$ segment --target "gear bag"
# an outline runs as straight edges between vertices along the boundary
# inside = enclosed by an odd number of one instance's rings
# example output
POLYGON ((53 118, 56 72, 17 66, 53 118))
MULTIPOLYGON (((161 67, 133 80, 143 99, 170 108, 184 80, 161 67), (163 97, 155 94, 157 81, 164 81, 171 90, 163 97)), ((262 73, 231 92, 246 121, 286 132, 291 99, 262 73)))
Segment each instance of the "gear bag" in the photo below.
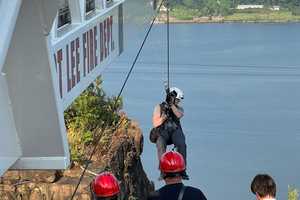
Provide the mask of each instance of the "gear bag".
POLYGON ((157 140, 160 135, 160 132, 159 127, 155 127, 157 128, 152 128, 150 132, 149 138, 152 143, 156 143, 157 140))

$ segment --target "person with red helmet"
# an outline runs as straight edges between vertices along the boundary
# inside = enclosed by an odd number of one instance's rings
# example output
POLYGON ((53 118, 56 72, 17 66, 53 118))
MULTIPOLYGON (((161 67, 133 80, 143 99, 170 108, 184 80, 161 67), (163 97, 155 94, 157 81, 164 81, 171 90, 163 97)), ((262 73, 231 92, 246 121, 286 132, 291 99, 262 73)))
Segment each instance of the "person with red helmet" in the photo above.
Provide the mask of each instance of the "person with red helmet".
POLYGON ((104 172, 96 176, 96 178, 92 181, 91 186, 92 199, 95 200, 117 200, 120 192, 120 189, 118 181, 114 175, 112 173, 108 172, 104 172))
POLYGON ((159 167, 166 185, 159 189, 149 195, 148 200, 207 200, 207 199, 201 190, 197 188, 189 186, 183 186, 182 179, 185 173, 186 167, 185 162, 183 156, 179 153, 174 151, 170 151, 163 154, 160 160, 159 167))

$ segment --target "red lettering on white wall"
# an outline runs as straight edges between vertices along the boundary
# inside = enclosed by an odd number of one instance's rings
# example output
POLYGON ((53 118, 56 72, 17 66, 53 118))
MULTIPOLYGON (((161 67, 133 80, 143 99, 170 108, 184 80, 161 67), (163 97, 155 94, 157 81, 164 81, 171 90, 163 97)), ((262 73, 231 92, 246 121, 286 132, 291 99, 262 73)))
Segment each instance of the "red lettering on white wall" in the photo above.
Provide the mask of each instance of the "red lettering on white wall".
POLYGON ((67 71, 67 81, 66 79, 67 83, 67 91, 69 92, 71 90, 71 86, 70 73, 69 57, 69 45, 66 45, 66 57, 67 65, 66 64, 67 71))
POLYGON ((86 75, 86 67, 87 65, 86 66, 87 60, 87 51, 88 53, 87 46, 87 40, 86 35, 88 34, 84 33, 82 38, 83 40, 83 66, 84 78, 86 75))
POLYGON ((74 39, 70 41, 62 48, 56 51, 53 57, 54 59, 56 70, 58 76, 60 97, 64 99, 64 95, 68 94, 80 81, 90 73, 104 61, 108 58, 114 49, 113 30, 113 16, 111 16, 84 32, 81 36, 74 39), (81 71, 83 72, 81 75, 81 71))
POLYGON ((103 28, 103 23, 100 23, 99 27, 100 25, 100 62, 104 61, 103 60, 104 52, 104 43, 103 28))
POLYGON ((98 62, 97 57, 98 59, 97 54, 97 26, 94 26, 94 60, 95 68, 98 64, 98 62))
POLYGON ((72 89, 75 85, 75 80, 76 82, 74 73, 75 69, 75 63, 76 59, 75 54, 75 42, 74 39, 71 43, 71 84, 72 82, 71 87, 72 89))
POLYGON ((90 43, 89 49, 90 53, 89 58, 90 61, 89 70, 92 71, 94 67, 94 42, 93 35, 94 37, 93 30, 94 29, 90 29, 89 32, 89 45, 90 43))
POLYGON ((110 21, 109 19, 110 23, 110 31, 111 45, 111 51, 113 51, 115 47, 114 46, 113 33, 112 28, 113 30, 113 16, 111 16, 109 17, 110 21))
POLYGON ((76 38, 76 68, 77 82, 78 84, 80 81, 80 72, 79 67, 80 61, 79 46, 80 48, 79 43, 79 38, 76 38))
POLYGON ((110 31, 109 18, 108 18, 104 21, 106 21, 106 42, 107 52, 107 56, 109 56, 110 52, 110 44, 109 46, 110 40, 110 31))
POLYGON ((71 84, 71 88, 74 88, 76 84, 80 81, 80 74, 79 65, 80 61, 79 54, 79 38, 74 39, 76 40, 71 41, 71 84))
POLYGON ((63 95, 62 90, 62 62, 63 58, 62 53, 62 49, 59 49, 57 52, 57 59, 58 71, 59 87, 60 97, 62 98, 63 95))
POLYGON ((57 65, 56 54, 54 54, 53 57, 54 58, 56 73, 57 71, 57 65))
POLYGON ((87 42, 87 71, 89 74, 90 70, 90 42, 89 31, 86 32, 87 42))
POLYGON ((104 38, 104 56, 106 59, 107 55, 107 25, 106 20, 102 23, 104 23, 104 28, 103 32, 104 38))

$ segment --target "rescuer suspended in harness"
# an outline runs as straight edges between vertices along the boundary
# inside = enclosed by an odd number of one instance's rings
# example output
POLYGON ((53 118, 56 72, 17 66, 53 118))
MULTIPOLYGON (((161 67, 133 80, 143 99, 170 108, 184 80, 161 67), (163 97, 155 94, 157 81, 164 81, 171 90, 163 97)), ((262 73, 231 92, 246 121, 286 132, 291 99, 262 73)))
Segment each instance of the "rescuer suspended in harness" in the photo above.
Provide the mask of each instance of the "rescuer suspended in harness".
MULTIPOLYGON (((168 92, 167 90, 166 100, 160 104, 155 106, 152 120, 154 128, 151 130, 150 137, 151 142, 156 143, 157 148, 158 160, 161 158, 162 154, 166 152, 167 145, 174 144, 180 154, 183 155, 186 164, 186 146, 185 137, 181 126, 180 121, 184 114, 183 108, 179 105, 184 96, 183 92, 179 89, 175 87, 171 87, 168 92)), ((185 178, 188 179, 187 175, 185 178)))

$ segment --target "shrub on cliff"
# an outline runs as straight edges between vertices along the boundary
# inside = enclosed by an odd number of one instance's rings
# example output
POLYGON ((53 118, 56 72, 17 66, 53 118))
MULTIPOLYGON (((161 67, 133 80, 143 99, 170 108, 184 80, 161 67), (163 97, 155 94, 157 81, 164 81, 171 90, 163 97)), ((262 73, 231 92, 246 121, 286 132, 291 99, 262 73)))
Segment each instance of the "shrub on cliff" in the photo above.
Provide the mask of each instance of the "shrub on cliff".
POLYGON ((298 200, 299 198, 299 191, 296 189, 289 186, 288 187, 288 200, 298 200))
MULTIPOLYGON (((100 136, 99 134, 103 134, 103 130, 113 126, 119 121, 120 117, 116 111, 119 111, 122 107, 122 99, 119 99, 116 103, 116 97, 108 97, 103 90, 101 86, 102 83, 101 78, 97 78, 96 81, 87 88, 69 107, 64 114, 65 118, 65 122, 68 132, 68 137, 70 146, 71 160, 81 162, 85 160, 85 155, 88 149, 90 149, 93 145, 97 143, 97 140, 100 136)), ((101 138, 102 142, 105 142, 106 135, 105 134, 101 136, 101 138)))

